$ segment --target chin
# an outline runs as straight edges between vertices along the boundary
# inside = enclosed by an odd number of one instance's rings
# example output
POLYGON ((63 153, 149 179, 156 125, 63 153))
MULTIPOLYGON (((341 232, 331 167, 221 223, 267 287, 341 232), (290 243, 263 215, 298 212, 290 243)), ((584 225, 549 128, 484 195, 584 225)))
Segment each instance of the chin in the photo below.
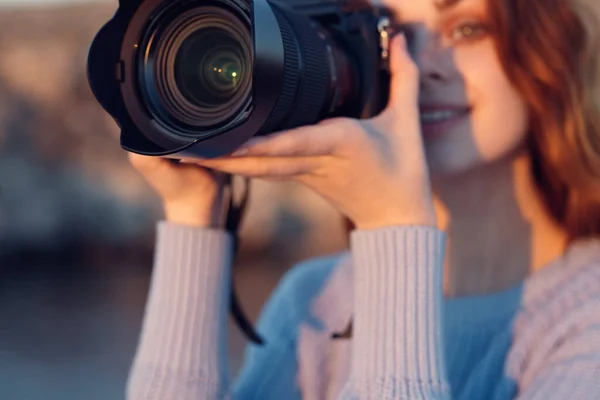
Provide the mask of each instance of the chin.
POLYGON ((424 141, 426 155, 431 177, 435 178, 458 175, 466 172, 485 164, 485 160, 473 144, 472 138, 468 135, 462 135, 449 135, 443 138, 439 137, 434 140, 426 140, 424 141))
POLYGON ((478 168, 485 166, 486 163, 483 159, 475 160, 457 157, 428 157, 428 160, 430 175, 432 179, 437 180, 447 178, 455 177, 466 174, 478 168))
POLYGON ((485 154, 469 149, 462 148, 448 149, 435 149, 427 148, 427 158, 431 179, 439 181, 444 179, 455 178, 462 176, 467 176, 475 171, 482 170, 495 166, 506 164, 507 166, 512 165, 513 161, 526 151, 525 145, 521 144, 494 151, 490 151, 485 154))
MULTIPOLYGON (((525 149, 525 139, 527 135, 519 128, 508 125, 503 129, 474 129, 473 124, 468 129, 458 129, 448 130, 445 135, 434 137, 424 137, 424 144, 428 163, 432 179, 461 175, 502 162, 509 162, 525 149)), ((493 127, 499 124, 492 124, 493 127)))

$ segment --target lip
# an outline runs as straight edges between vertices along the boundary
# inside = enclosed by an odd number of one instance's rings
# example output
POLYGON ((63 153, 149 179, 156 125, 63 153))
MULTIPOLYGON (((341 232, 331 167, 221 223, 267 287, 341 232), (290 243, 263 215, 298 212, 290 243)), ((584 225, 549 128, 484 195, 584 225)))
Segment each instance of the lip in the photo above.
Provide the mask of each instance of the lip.
POLYGON ((472 111, 470 107, 462 105, 436 104, 420 105, 420 112, 423 113, 439 111, 447 111, 458 112, 457 115, 449 119, 439 122, 421 123, 422 133, 425 139, 428 139, 440 136, 448 133, 458 125, 464 123, 466 123, 470 116, 472 111))

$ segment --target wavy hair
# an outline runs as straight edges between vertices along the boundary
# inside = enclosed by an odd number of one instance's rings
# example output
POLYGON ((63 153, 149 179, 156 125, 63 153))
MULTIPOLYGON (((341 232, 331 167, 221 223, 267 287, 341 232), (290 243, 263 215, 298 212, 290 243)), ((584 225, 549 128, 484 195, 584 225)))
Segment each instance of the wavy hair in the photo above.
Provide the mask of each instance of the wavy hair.
POLYGON ((529 111, 530 123, 529 147, 532 155, 532 167, 538 188, 550 213, 564 228, 572 239, 600 235, 600 0, 488 0, 490 21, 495 31, 497 52, 505 72, 526 103, 529 111))

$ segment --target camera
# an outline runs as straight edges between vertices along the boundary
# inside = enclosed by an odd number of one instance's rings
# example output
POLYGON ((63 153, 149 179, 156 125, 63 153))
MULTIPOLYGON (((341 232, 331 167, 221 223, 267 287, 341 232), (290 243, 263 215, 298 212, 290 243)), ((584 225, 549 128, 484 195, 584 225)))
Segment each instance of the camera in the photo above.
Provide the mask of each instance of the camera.
POLYGON ((118 10, 96 35, 89 49, 88 78, 92 91, 100 104, 114 119, 121 129, 121 147, 130 152, 178 159, 211 158, 229 154, 252 137, 311 124, 333 117, 367 118, 377 115, 386 105, 389 91, 388 48, 392 29, 391 18, 385 9, 372 6, 365 0, 120 0, 118 10))

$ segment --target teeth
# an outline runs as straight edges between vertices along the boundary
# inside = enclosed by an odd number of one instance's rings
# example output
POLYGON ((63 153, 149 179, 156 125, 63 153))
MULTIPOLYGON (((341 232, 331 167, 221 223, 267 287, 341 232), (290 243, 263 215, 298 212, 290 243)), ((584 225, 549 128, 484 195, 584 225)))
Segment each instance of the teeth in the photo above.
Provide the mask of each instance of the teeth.
POLYGON ((440 110, 442 111, 422 112, 420 118, 422 123, 436 123, 451 119, 464 113, 463 111, 458 111, 440 110))

